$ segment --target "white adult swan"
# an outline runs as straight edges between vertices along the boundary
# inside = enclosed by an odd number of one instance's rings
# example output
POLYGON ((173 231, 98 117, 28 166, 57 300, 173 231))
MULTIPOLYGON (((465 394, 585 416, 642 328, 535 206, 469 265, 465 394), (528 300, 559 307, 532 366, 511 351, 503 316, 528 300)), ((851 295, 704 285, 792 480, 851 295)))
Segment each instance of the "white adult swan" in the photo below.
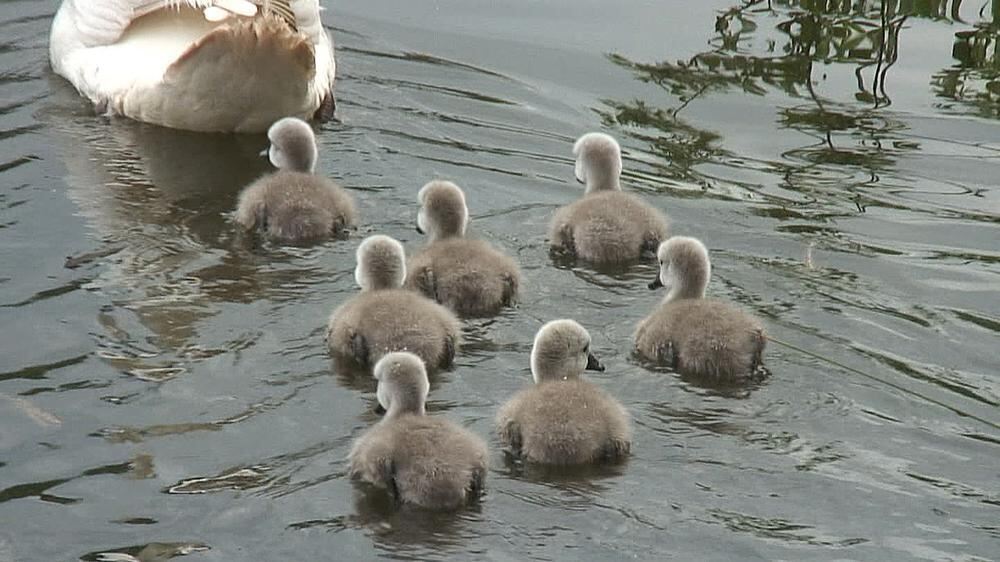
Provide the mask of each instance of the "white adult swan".
POLYGON ((263 132, 280 117, 325 118, 332 116, 335 67, 332 41, 321 25, 319 0, 64 0, 53 21, 49 53, 54 71, 70 81, 80 93, 92 101, 99 112, 124 115, 134 119, 179 129, 225 132, 263 132))

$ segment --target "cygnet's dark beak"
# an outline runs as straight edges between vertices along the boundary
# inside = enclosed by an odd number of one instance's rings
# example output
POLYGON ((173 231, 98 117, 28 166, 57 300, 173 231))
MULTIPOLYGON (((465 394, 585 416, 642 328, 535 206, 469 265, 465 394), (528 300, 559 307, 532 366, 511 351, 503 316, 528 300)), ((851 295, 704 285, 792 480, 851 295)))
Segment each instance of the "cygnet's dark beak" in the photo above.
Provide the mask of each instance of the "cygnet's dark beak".
POLYGON ((603 372, 605 368, 593 353, 588 353, 588 361, 585 370, 603 372))
POLYGON ((664 286, 658 274, 657 276, 653 281, 648 284, 648 289, 653 290, 660 288, 664 286))
POLYGON ((386 410, 382 405, 381 403, 377 403, 376 407, 374 411, 376 415, 382 416, 386 414, 386 410))
POLYGON ((576 180, 579 184, 585 184, 585 181, 581 178, 575 174, 574 175, 574 176, 576 180))
POLYGON ((418 223, 415 228, 418 233, 421 234, 425 234, 425 233, 418 223))

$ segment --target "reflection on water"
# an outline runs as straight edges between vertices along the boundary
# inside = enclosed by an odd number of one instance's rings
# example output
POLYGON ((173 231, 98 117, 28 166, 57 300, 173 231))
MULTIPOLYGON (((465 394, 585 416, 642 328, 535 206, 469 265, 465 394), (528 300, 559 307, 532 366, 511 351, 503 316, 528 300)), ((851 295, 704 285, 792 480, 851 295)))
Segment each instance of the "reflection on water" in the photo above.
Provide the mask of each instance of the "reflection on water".
POLYGON ((88 562, 104 562, 114 560, 146 562, 162 562, 178 556, 183 556, 208 550, 210 546, 200 543, 151 543, 139 545, 116 548, 112 550, 90 553, 81 556, 80 560, 88 562))
POLYGON ((229 219, 240 189, 269 168, 258 155, 265 137, 192 134, 97 117, 46 65, 46 32, 54 7, 32 1, 0 6, 0 320, 7 327, 0 345, 0 516, 0 560, 331 559, 659 559, 666 550, 683 559, 988 559, 996 549, 998 493, 990 462, 998 452, 996 342, 999 333, 996 164, 1000 158, 996 2, 941 1, 621 3, 614 19, 586 2, 518 3, 516 7, 443 0, 430 12, 421 3, 339 1, 323 15, 338 37, 338 118, 318 130, 322 171, 356 193, 364 223, 352 238, 308 248, 254 247, 237 238, 229 219), (451 179, 466 189, 474 233, 518 257, 527 280, 521 305, 494 318, 466 322, 455 368, 433 378, 428 410, 490 436, 497 406, 529 382, 530 339, 545 320, 570 316, 588 328, 607 371, 590 377, 626 404, 635 420, 634 456, 621 466, 546 470, 511 462, 495 447, 485 497, 457 514, 432 514, 391 505, 387 496, 351 483, 344 467, 351 442, 376 421, 372 378, 331 363, 323 340, 329 311, 358 292, 353 277, 355 243, 374 231, 398 237, 412 250, 425 243, 413 230, 417 189, 434 176, 451 179), (674 232, 702 237, 712 250, 712 296, 733 301, 764 319, 774 340, 767 353, 768 378, 749 385, 722 388, 647 365, 631 355, 631 332, 661 297, 645 289, 652 267, 602 271, 551 259, 543 232, 554 209, 581 196, 572 178, 572 140, 601 127, 623 141, 626 184, 672 217, 674 232))
POLYGON ((353 515, 324 519, 297 521, 287 525, 289 530, 301 533, 334 532, 353 530, 361 531, 370 539, 377 550, 392 558, 420 560, 425 557, 436 557, 463 552, 481 555, 485 554, 484 549, 469 548, 469 542, 476 542, 476 534, 470 531, 470 525, 480 519, 481 504, 473 504, 458 513, 438 513, 407 506, 396 506, 387 494, 359 494, 355 496, 353 515))

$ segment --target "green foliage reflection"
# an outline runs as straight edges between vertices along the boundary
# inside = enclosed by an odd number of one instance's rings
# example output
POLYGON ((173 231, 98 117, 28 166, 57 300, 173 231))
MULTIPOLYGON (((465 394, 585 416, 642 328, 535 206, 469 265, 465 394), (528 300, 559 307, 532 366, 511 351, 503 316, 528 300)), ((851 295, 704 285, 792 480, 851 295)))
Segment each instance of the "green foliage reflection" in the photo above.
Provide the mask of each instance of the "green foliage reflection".
MULTIPOLYGON (((625 125, 650 144, 652 150, 666 159, 672 176, 710 186, 712 180, 695 171, 695 166, 708 161, 720 163, 730 157, 717 143, 719 136, 684 122, 683 112, 698 100, 714 95, 741 93, 760 97, 776 90, 799 102, 778 109, 778 126, 798 131, 816 139, 814 143, 783 153, 785 187, 801 192, 806 182, 814 187, 825 178, 847 191, 876 184, 879 176, 893 168, 899 154, 919 150, 919 144, 906 136, 904 124, 884 109, 892 105, 893 71, 902 50, 923 40, 929 26, 952 26, 954 30, 953 66, 928 75, 929 90, 942 101, 934 105, 940 111, 1000 118, 1000 61, 997 14, 1000 9, 1000 0, 974 7, 957 0, 870 1, 866 0, 750 0, 717 14, 709 49, 681 61, 636 62, 620 54, 609 54, 610 62, 631 72, 637 80, 657 86, 668 94, 667 101, 606 101, 601 114, 607 124, 625 125)), ((853 195, 848 198, 859 210, 864 208, 853 195)))

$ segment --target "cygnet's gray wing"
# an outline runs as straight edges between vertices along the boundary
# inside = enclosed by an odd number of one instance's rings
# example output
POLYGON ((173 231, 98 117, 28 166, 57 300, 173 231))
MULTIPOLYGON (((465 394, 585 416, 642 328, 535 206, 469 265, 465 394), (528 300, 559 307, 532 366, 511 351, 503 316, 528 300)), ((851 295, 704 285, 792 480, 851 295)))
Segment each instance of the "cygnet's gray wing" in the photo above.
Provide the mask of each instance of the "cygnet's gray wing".
POLYGON ((355 441, 349 454, 349 472, 352 478, 359 479, 380 488, 387 489, 397 502, 401 500, 400 494, 395 481, 395 470, 393 464, 393 458, 396 447, 396 434, 380 423, 367 431, 355 441))
POLYGON ((668 223, 663 214, 633 194, 615 191, 590 194, 556 212, 550 225, 550 243, 553 249, 594 263, 609 264, 638 260, 645 254, 654 253, 660 242, 666 238, 668 223))
POLYGON ((374 365, 368 343, 361 331, 359 305, 362 301, 356 297, 334 309, 330 317, 327 328, 326 341, 330 354, 339 359, 346 359, 361 367, 366 369, 374 365))
POLYGON ((673 335, 676 324, 675 319, 665 318, 661 313, 659 307, 655 312, 638 323, 633 337, 636 351, 643 357, 657 364, 676 370, 676 356, 673 335))
POLYGON ((573 219, 577 202, 557 209, 550 223, 549 232, 549 237, 550 249, 554 252, 566 256, 575 257, 577 254, 573 233, 575 221, 573 219))
POLYGON ((631 447, 631 425, 628 413, 620 403, 600 388, 585 380, 547 381, 523 390, 501 409, 497 419, 498 432, 502 442, 526 460, 544 464, 567 465, 620 460, 629 454, 631 447))
POLYGON ((521 407, 531 387, 517 393, 509 400, 501 406, 497 413, 495 424, 496 430, 501 443, 508 452, 516 457, 521 457, 523 443, 519 419, 521 407))
POLYGON ((237 223, 246 230, 251 231, 262 229, 266 223, 266 200, 267 182, 262 181, 270 176, 265 176, 253 182, 240 193, 234 218, 237 223))
POLYGON ((751 376, 762 361, 762 354, 766 344, 766 338, 763 327, 758 320, 741 310, 723 302, 711 299, 685 299, 664 304, 651 315, 641 322, 636 333, 636 349, 648 359, 665 364, 684 374, 721 380, 736 381, 751 376))
POLYGON ((459 345, 459 321, 449 310, 414 292, 400 289, 363 292, 333 312, 328 325, 328 345, 331 352, 342 357, 354 358, 363 367, 371 367, 385 354, 394 351, 409 351, 419 356, 430 369, 449 367, 453 361, 459 345))
POLYGON ((407 273, 404 285, 407 288, 416 291, 430 299, 441 302, 437 295, 437 285, 433 265, 433 260, 431 256, 428 256, 426 251, 422 251, 411 257, 407 265, 407 273))
POLYGON ((419 291, 462 316, 482 316, 495 314, 505 307, 514 303, 519 290, 521 275, 517 262, 482 240, 454 239, 436 242, 423 249, 411 259, 407 283, 408 287, 419 291))
POLYGON ((284 242, 301 242, 321 239, 337 235, 357 224, 357 210, 352 197, 343 189, 327 178, 317 175, 286 171, 279 171, 259 178, 241 193, 235 217, 236 222, 248 230, 260 230, 272 239, 284 242))

